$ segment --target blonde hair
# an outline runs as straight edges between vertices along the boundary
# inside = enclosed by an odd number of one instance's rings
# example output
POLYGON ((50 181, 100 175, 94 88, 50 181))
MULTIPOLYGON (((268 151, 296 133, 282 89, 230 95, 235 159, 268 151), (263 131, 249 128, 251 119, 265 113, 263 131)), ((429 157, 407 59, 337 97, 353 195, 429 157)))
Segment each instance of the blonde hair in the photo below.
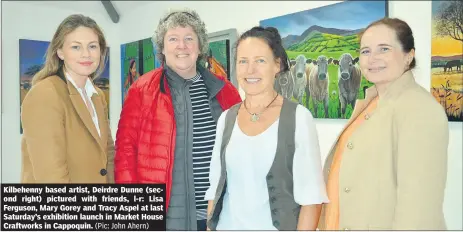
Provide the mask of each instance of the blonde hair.
POLYGON ((62 48, 64 43, 65 37, 76 29, 81 26, 86 27, 92 29, 97 34, 99 41, 101 56, 99 65, 96 71, 89 76, 94 79, 103 73, 107 54, 107 45, 106 40, 102 31, 95 21, 89 17, 79 14, 75 14, 69 16, 63 20, 57 29, 54 35, 52 40, 49 45, 45 57, 45 63, 43 67, 39 72, 35 74, 32 80, 32 85, 34 85, 41 81, 50 76, 56 75, 60 69, 63 65, 63 61, 58 57, 57 53, 58 49, 62 48))

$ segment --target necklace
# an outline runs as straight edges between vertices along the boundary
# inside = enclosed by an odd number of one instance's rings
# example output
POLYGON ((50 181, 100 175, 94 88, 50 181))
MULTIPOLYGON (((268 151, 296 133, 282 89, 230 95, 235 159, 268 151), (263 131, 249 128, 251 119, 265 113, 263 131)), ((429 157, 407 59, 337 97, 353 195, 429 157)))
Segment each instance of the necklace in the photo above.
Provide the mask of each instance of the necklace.
POLYGON ((246 106, 246 101, 245 99, 244 106, 247 112, 251 115, 250 120, 253 122, 255 122, 259 120, 261 114, 275 101, 278 96, 278 92, 276 95, 270 103, 266 106, 262 112, 258 113, 250 113, 246 106))

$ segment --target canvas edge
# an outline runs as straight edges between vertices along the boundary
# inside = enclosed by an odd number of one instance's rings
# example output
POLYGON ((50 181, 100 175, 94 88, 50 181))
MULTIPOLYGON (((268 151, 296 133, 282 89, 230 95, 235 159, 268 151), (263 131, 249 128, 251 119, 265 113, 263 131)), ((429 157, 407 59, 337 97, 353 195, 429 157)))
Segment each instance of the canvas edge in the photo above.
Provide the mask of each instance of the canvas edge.
POLYGON ((214 32, 208 33, 208 43, 213 42, 220 40, 228 39, 230 44, 229 48, 230 58, 230 80, 233 85, 237 88, 239 88, 238 82, 236 78, 235 71, 235 65, 234 61, 235 59, 234 57, 235 55, 233 51, 236 43, 238 39, 238 33, 236 28, 232 28, 228 29, 214 32))

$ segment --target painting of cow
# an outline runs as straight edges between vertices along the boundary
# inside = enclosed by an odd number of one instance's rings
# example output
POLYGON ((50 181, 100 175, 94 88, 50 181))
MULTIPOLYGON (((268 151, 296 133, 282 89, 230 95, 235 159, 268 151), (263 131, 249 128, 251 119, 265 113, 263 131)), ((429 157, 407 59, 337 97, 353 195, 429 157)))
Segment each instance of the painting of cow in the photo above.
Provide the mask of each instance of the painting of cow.
POLYGON ((339 59, 338 74, 338 80, 339 98, 341 106, 341 117, 345 117, 346 107, 349 103, 354 109, 361 82, 362 76, 360 68, 356 64, 359 58, 353 59, 352 54, 346 53, 341 55, 339 59))
MULTIPOLYGON (((261 20, 259 24, 263 27, 273 27, 277 29, 282 39, 282 44, 287 54, 288 59, 292 61, 291 71, 294 82, 292 101, 297 102, 308 108, 315 118, 326 118, 333 119, 350 118, 356 100, 365 98, 364 89, 374 85, 361 76, 358 88, 344 88, 345 92, 357 90, 359 92, 342 98, 338 83, 341 78, 338 70, 345 67, 341 64, 340 56, 344 54, 350 54, 352 63, 358 63, 360 45, 358 36, 370 23, 388 16, 388 6, 387 1, 343 1, 338 3, 332 4, 317 8, 309 9, 261 20), (341 105, 341 101, 347 103, 341 105), (345 108, 340 107, 345 104, 345 108)), ((344 79, 341 84, 349 82, 344 79)))
POLYGON ((322 55, 317 58, 317 65, 312 66, 310 71, 309 78, 309 83, 308 88, 312 99, 314 104, 314 111, 313 113, 316 117, 318 114, 318 103, 323 104, 324 112, 326 118, 328 116, 329 92, 329 82, 328 63, 328 59, 322 55))
POLYGON ((303 98, 305 91, 307 83, 306 66, 306 62, 307 60, 304 55, 300 55, 296 57, 295 61, 295 65, 291 68, 291 72, 294 79, 294 84, 293 95, 296 100, 299 104, 303 104, 303 98))
POLYGON ((284 97, 290 100, 291 100, 293 96, 294 82, 293 76, 291 72, 291 71, 287 72, 283 72, 277 75, 275 79, 274 85, 275 91, 284 97))

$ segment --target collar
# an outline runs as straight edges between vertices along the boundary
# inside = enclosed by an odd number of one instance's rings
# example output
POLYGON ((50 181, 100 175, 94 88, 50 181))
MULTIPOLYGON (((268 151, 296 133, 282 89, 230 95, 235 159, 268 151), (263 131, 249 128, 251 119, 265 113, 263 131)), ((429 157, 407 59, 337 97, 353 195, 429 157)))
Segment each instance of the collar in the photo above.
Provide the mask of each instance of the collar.
MULTIPOLYGON (((379 102, 387 102, 395 99, 405 90, 411 85, 416 84, 413 74, 411 70, 410 70, 408 71, 407 71, 401 76, 390 83, 386 90, 384 94, 379 100, 379 102)), ((372 86, 366 90, 366 95, 365 100, 368 102, 374 99, 378 94, 376 87, 377 86, 372 86)))
MULTIPOLYGON (((90 97, 94 94, 98 95, 98 93, 92 83, 90 79, 91 78, 87 78, 87 79, 86 83, 84 87, 86 92, 88 96, 89 97, 90 97)), ((68 81, 80 92, 81 92, 81 89, 77 87, 77 86, 73 79, 71 78, 69 73, 65 72, 65 75, 68 81)))
MULTIPOLYGON (((209 94, 209 98, 213 97, 224 87, 225 83, 225 82, 219 79, 215 76, 211 72, 200 65, 197 65, 197 70, 201 76, 203 80, 207 90, 209 94)), ((173 88, 181 88, 188 80, 185 79, 179 76, 176 72, 172 70, 169 66, 165 65, 164 68, 166 70, 167 78, 170 87, 173 88)))
POLYGON ((201 79, 201 75, 198 71, 197 73, 194 77, 189 80, 190 81, 194 83, 200 80, 201 79))

